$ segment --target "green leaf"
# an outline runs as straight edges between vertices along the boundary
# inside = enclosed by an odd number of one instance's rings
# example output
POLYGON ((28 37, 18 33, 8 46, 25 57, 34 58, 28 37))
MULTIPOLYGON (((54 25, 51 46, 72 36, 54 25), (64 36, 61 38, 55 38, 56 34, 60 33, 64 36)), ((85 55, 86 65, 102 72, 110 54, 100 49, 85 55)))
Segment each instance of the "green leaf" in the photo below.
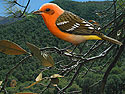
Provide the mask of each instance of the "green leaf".
POLYGON ((49 55, 45 53, 42 53, 38 47, 30 43, 27 43, 27 45, 31 51, 34 56, 38 58, 43 66, 50 67, 54 66, 54 62, 52 57, 49 55))

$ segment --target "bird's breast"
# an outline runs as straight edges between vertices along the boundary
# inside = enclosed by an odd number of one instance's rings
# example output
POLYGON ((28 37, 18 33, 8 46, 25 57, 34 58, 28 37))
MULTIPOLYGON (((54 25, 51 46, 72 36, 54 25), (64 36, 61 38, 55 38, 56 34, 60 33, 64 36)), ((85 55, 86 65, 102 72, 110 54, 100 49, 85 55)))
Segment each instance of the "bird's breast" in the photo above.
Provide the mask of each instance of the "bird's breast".
POLYGON ((75 45, 79 44, 80 43, 85 41, 86 40, 83 36, 79 35, 76 35, 67 33, 60 31, 58 27, 54 24, 55 25, 51 24, 47 26, 49 27, 48 28, 51 33, 57 37, 61 39, 71 43, 75 45))

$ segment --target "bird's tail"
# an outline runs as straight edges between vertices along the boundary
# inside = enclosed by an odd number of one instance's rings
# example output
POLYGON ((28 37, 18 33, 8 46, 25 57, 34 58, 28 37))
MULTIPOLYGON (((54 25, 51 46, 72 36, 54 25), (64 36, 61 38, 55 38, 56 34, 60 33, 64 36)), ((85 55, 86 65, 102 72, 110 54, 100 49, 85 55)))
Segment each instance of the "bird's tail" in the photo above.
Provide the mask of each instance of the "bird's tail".
POLYGON ((103 34, 102 33, 100 37, 102 38, 102 39, 113 43, 116 44, 121 45, 119 46, 123 45, 122 42, 121 42, 117 40, 107 36, 103 34))

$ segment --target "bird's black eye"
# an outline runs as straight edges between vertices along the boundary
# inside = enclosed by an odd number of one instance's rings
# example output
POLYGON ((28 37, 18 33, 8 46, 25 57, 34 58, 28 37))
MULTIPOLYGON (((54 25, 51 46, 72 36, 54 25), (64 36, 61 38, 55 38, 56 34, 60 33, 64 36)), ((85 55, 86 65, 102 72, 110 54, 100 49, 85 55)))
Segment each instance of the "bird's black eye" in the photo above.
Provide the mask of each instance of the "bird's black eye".
POLYGON ((48 7, 46 10, 47 12, 51 10, 49 9, 48 7))

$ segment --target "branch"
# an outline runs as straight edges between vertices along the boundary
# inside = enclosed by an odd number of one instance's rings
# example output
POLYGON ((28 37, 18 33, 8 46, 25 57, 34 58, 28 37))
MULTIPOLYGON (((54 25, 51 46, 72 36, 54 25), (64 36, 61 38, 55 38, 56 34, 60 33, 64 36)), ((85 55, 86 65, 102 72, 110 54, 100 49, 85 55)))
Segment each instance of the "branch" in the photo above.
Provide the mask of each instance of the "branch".
MULTIPOLYGON (((93 60, 99 59, 106 56, 109 52, 115 45, 113 45, 111 46, 100 54, 100 55, 94 57, 88 58, 86 58, 83 62, 82 59, 80 63, 79 61, 79 65, 76 71, 68 85, 61 89, 61 91, 63 91, 64 92, 67 88, 71 86, 73 82, 79 73, 80 70, 84 63, 86 63, 93 60)), ((60 92, 57 93, 60 94, 60 92)))
MULTIPOLYGON (((111 6, 106 9, 101 11, 99 11, 99 13, 103 13, 109 11, 113 6, 116 2, 114 2, 110 5, 111 6)), ((97 12, 98 12, 98 11, 97 10, 97 12)))
POLYGON ((19 17, 22 17, 26 11, 27 7, 28 8, 30 1, 31 0, 28 0, 28 2, 23 12, 19 17))
POLYGON ((14 0, 13 2, 21 7, 25 8, 25 6, 23 6, 16 1, 14 0))
MULTIPOLYGON (((5 89, 8 79, 9 75, 21 64, 25 62, 24 61, 28 59, 33 55, 30 55, 28 56, 23 59, 16 65, 11 69, 10 70, 6 75, 6 76, 3 87, 2 88, 0 91, 0 93, 3 89, 5 92, 5 89)), ((6 94, 7 93, 5 93, 5 94, 6 94)))
POLYGON ((49 87, 51 84, 50 82, 46 87, 46 88, 42 90, 43 91, 38 94, 43 94, 49 87))
POLYGON ((91 69, 89 70, 96 73, 101 71, 109 64, 109 60, 115 55, 112 55, 107 61, 105 64, 101 66, 99 70, 95 70, 91 69))
POLYGON ((121 13, 121 14, 111 21, 109 23, 99 30, 99 31, 104 29, 108 27, 109 26, 111 26, 109 25, 113 23, 120 18, 123 18, 124 16, 125 15, 121 13))
POLYGON ((77 55, 74 55, 66 51, 66 49, 60 49, 56 47, 44 47, 46 48, 41 48, 40 51, 48 51, 46 50, 55 51, 53 52, 57 53, 61 55, 64 55, 70 58, 75 58, 84 60, 86 59, 82 57, 77 55), (68 53, 65 53, 66 52, 68 53))
POLYGON ((73 94, 80 93, 81 94, 82 93, 81 89, 80 91, 78 91, 66 92, 69 94, 73 94))
POLYGON ((63 75, 66 76, 72 71, 73 71, 73 69, 77 68, 78 64, 79 66, 80 59, 77 63, 77 64, 74 65, 69 68, 67 68, 69 69, 65 71, 62 73, 67 72, 67 73, 63 75))
POLYGON ((102 81, 100 80, 96 82, 88 87, 89 88, 91 88, 97 85, 102 81))
POLYGON ((110 72, 117 62, 123 51, 125 47, 125 40, 124 38, 124 43, 123 44, 120 48, 112 63, 110 64, 105 73, 103 77, 101 88, 100 93, 103 94, 104 94, 104 90, 107 79, 110 72))
MULTIPOLYGON (((65 91, 68 87, 70 87, 77 76, 78 75, 81 68, 82 67, 83 63, 79 64, 79 67, 77 69, 77 71, 76 71, 68 85, 61 89, 61 91, 65 91)), ((57 93, 60 94, 60 92, 57 93)))
MULTIPOLYGON (((88 51, 85 55, 84 53, 84 56, 88 56, 86 55, 88 54, 101 46, 104 42, 104 40, 100 43, 97 45, 96 45, 99 41, 98 39, 94 44, 88 51)), ((106 25, 102 28, 98 31, 100 31, 108 27, 109 25, 110 27, 110 24, 114 23, 116 21, 120 18, 120 20, 124 17, 124 14, 121 14, 118 16, 106 25)), ((123 26, 124 28, 125 23, 124 25, 124 21, 120 26, 116 26, 119 27, 114 29, 107 35, 110 35, 114 32, 120 30, 123 26)), ((117 24, 119 24, 118 22, 117 24)), ((121 21, 119 21, 119 22, 120 22, 121 21)))
POLYGON ((92 67, 94 63, 92 63, 89 68, 86 68, 87 70, 82 77, 83 79, 85 77, 92 67))
POLYGON ((87 57, 85 62, 92 61, 106 56, 109 52, 115 45, 111 45, 111 46, 101 53, 100 55, 89 58, 88 59, 87 57))
POLYGON ((16 18, 21 17, 23 16, 26 11, 26 10, 28 7, 31 0, 28 0, 27 5, 25 6, 23 6, 16 2, 13 2, 20 6, 26 8, 22 11, 24 12, 20 14, 22 15, 16 16, 16 14, 14 14, 16 18))
POLYGON ((60 91, 61 94, 65 94, 66 93, 61 91, 61 90, 57 85, 56 88, 59 92, 60 91))
POLYGON ((91 47, 88 51, 88 52, 83 55, 86 56, 90 54, 90 52, 91 52, 100 47, 104 42, 103 40, 101 43, 97 44, 99 41, 98 39, 91 47))

